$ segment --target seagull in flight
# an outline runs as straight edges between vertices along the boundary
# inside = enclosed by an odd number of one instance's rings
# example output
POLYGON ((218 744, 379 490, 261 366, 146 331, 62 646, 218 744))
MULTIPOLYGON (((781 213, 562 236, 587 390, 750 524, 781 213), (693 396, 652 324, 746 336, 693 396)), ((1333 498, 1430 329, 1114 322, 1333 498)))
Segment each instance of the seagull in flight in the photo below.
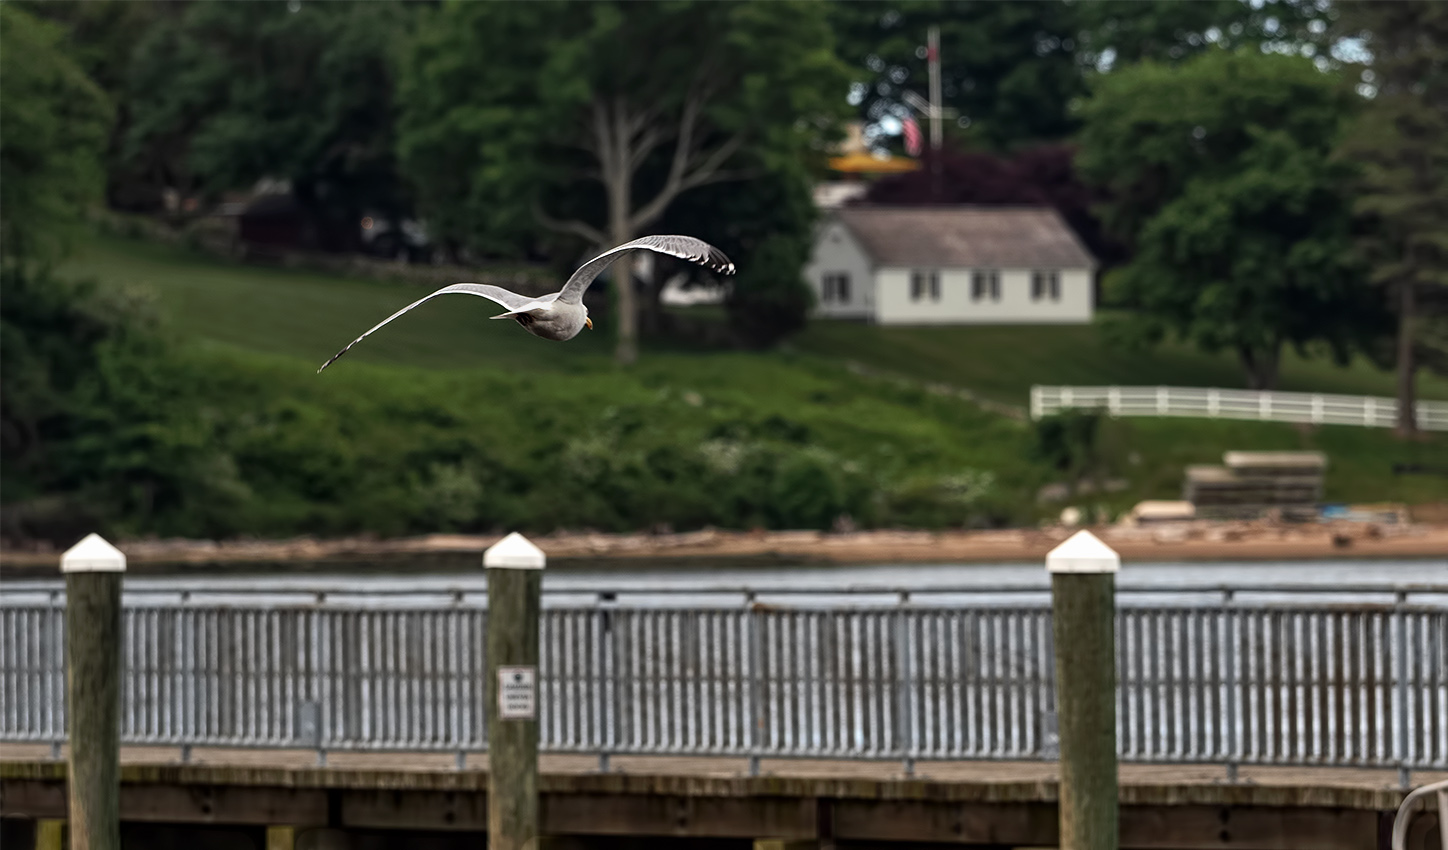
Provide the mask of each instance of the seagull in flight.
POLYGON ((319 373, 368 336, 409 311, 438 296, 455 293, 485 297, 506 308, 505 312, 489 317, 493 319, 513 319, 528 332, 541 338, 559 341, 569 341, 585 327, 592 329, 592 323, 582 299, 585 290, 599 274, 621 256, 639 250, 647 250, 688 260, 724 274, 734 274, 735 266, 719 249, 697 238, 678 235, 660 235, 643 237, 608 250, 584 264, 573 273, 560 291, 536 298, 522 295, 494 285, 471 283, 460 283, 449 285, 404 307, 355 339, 318 369, 319 373))

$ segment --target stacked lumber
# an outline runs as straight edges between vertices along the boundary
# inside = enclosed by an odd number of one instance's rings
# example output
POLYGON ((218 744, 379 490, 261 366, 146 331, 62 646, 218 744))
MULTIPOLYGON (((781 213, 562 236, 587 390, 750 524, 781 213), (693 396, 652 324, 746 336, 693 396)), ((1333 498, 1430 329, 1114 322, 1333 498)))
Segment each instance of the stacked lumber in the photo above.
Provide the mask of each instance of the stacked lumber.
POLYGON ((1270 452, 1230 451, 1223 454, 1224 465, 1194 465, 1186 468, 1183 499, 1193 504, 1198 518, 1252 518, 1274 510, 1285 514, 1314 515, 1322 496, 1327 460, 1321 452, 1270 452))

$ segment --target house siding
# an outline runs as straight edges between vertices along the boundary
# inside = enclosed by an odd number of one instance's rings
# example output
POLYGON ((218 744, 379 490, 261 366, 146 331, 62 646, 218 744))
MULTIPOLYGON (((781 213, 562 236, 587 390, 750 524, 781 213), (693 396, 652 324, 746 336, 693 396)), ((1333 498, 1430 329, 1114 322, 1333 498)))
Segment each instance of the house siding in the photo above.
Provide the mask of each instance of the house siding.
POLYGON ((804 270, 806 280, 813 291, 816 300, 815 315, 830 318, 870 318, 875 315, 876 289, 871 262, 849 231, 839 221, 830 221, 823 226, 815 242, 811 260, 804 270), (846 302, 825 303, 823 296, 823 281, 825 274, 846 272, 850 277, 850 300, 846 302))
POLYGON ((916 268, 885 268, 877 271, 876 290, 876 319, 883 324, 1046 324, 1087 323, 1091 322, 1093 306, 1092 273, 1089 269, 1058 269, 1061 300, 1031 300, 1032 269, 999 269, 1001 299, 976 301, 971 298, 972 269, 952 268, 935 270, 921 267, 918 271, 939 271, 941 295, 939 302, 926 297, 914 302, 910 296, 911 275, 916 268))

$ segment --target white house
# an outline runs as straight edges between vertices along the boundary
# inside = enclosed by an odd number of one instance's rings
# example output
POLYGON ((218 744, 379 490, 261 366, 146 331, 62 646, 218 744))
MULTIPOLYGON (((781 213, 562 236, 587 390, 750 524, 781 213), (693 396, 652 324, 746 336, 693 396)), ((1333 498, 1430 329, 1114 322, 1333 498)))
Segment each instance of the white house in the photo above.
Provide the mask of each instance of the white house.
POLYGON ((1093 312, 1093 280, 1096 263, 1077 236, 1053 208, 954 206, 920 207, 847 206, 834 210, 819 230, 805 274, 816 295, 818 317, 860 319, 883 324, 1017 324, 1090 323, 1093 312))

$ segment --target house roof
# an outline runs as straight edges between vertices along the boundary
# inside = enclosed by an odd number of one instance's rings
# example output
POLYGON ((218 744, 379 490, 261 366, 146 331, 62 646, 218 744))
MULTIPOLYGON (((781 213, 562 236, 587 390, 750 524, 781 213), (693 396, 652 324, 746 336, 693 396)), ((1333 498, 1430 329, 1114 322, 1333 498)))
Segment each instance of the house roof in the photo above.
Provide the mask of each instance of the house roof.
POLYGON ((1007 207, 951 206, 920 207, 846 206, 834 212, 878 266, 994 267, 1007 268, 1033 267, 1094 268, 1097 263, 1072 230, 1052 207, 1007 207))

